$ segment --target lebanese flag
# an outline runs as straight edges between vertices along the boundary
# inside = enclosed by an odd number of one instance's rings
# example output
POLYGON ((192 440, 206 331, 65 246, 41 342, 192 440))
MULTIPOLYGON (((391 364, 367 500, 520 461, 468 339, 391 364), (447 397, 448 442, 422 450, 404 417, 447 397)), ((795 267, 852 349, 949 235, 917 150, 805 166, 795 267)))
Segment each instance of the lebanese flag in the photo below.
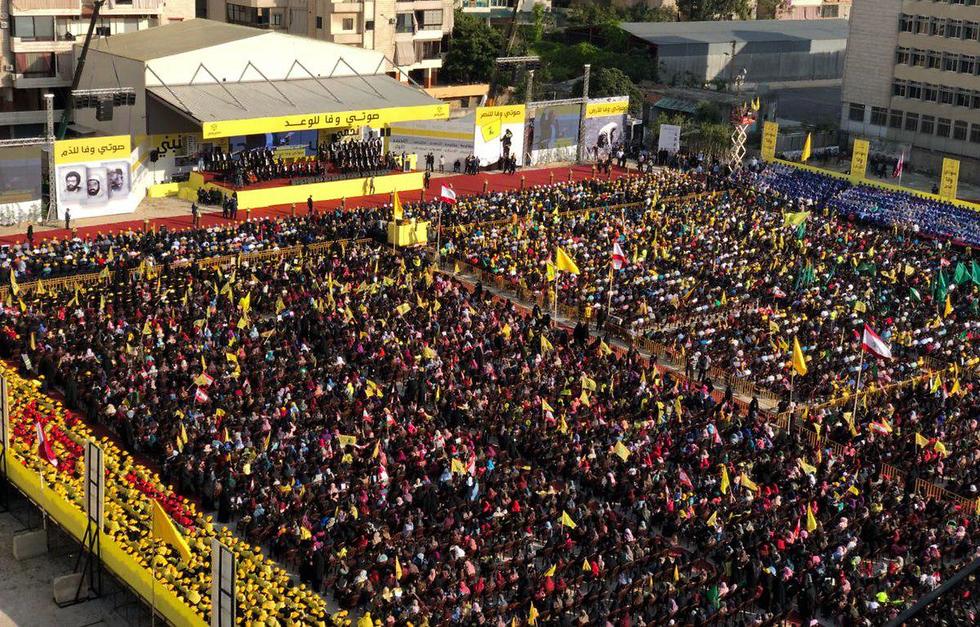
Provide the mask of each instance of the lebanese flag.
POLYGON ((614 242, 612 253, 612 262, 614 269, 619 270, 623 268, 627 264, 627 259, 618 242, 614 242))
POLYGON ((209 401, 209 397, 205 391, 200 387, 198 387, 195 393, 194 400, 199 403, 205 403, 209 401))
POLYGON ((442 185, 440 193, 440 199, 445 202, 452 204, 455 204, 457 200, 456 194, 454 190, 444 185, 442 185))
POLYGON ((51 464, 56 468, 58 467, 58 460, 51 447, 50 443, 45 436, 43 428, 39 421, 35 423, 37 436, 38 450, 40 456, 51 464))
POLYGON ((892 357, 890 346, 886 343, 866 324, 864 330, 862 341, 862 349, 871 353, 880 358, 889 359, 892 357))
POLYGON ((900 156, 899 160, 897 162, 892 175, 893 178, 898 178, 902 176, 904 165, 904 150, 900 156))
POLYGON ((693 490, 693 485, 689 477, 683 469, 679 469, 679 481, 681 485, 686 487, 693 490))

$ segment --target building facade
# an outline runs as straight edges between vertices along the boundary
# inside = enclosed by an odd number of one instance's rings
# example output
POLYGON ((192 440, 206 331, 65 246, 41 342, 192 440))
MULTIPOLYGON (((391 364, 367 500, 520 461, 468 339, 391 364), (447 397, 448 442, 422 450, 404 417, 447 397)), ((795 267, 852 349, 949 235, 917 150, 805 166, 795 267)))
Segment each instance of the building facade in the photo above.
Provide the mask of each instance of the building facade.
POLYGON ((896 153, 911 146, 913 164, 936 170, 944 154, 967 159, 961 168, 961 176, 980 177, 980 6, 976 0, 862 0, 853 6, 842 94, 841 127, 853 137, 869 138, 896 153))
POLYGON ((340 44, 353 45, 380 52, 418 83, 428 87, 435 83, 445 50, 445 41, 453 27, 453 0, 376 0, 372 2, 320 0, 208 0, 207 18, 214 20, 274 30, 340 44))
POLYGON ((759 19, 766 19, 770 18, 795 20, 800 19, 829 19, 836 18, 847 19, 850 13, 851 5, 851 0, 786 0, 777 7, 776 15, 765 15, 761 13, 761 8, 758 15, 759 19))
MULTIPOLYGON (((73 44, 84 40, 93 10, 92 0, 0 0, 0 50, 2 54, 0 65, 0 138, 36 136, 42 134, 45 118, 43 94, 55 93, 55 107, 61 109, 74 72, 73 44)), ((170 22, 193 18, 195 13, 194 0, 107 0, 101 9, 95 32, 96 37, 106 38, 116 34, 139 31, 170 22)))

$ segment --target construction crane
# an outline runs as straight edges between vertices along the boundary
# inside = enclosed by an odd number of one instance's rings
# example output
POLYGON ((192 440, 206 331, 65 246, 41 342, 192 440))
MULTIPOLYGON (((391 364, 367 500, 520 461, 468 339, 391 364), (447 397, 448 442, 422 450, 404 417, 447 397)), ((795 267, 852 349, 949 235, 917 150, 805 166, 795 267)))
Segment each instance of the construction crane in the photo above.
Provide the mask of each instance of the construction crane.
POLYGON ((73 107, 73 98, 72 93, 78 88, 90 45, 96 26, 100 12, 106 0, 94 0, 93 7, 93 12, 91 16, 87 32, 79 58, 75 68, 72 83, 64 104, 62 116, 57 132, 57 139, 64 139, 71 118, 73 107))
MULTIPOLYGON (((511 16, 508 33, 504 49, 501 56, 506 58, 509 57, 511 49, 516 41, 517 31, 517 24, 519 8, 522 0, 512 0, 514 4, 511 16)), ((496 64, 492 73, 490 85, 488 91, 488 104, 493 105, 496 101, 498 86, 500 82, 500 68, 496 64)))

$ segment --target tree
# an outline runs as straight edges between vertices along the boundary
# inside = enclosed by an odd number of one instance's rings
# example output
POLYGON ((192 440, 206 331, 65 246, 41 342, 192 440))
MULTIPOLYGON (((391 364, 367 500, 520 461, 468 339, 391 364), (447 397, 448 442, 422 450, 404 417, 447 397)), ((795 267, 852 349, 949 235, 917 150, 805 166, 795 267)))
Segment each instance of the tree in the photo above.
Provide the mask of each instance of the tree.
POLYGON ((495 66, 495 59, 500 55, 504 45, 504 37, 484 21, 458 10, 455 15, 455 22, 450 47, 440 74, 447 83, 466 83, 489 82, 495 66))
POLYGON ((710 21, 727 20, 735 18, 748 20, 751 16, 751 7, 748 0, 677 0, 677 11, 688 21, 710 21))
MULTIPOLYGON (((595 98, 613 96, 630 96, 630 112, 634 115, 638 115, 641 109, 643 97, 641 92, 632 80, 623 72, 616 68, 603 67, 591 72, 589 94, 590 98, 595 98)), ((581 95, 581 86, 577 92, 581 95)))

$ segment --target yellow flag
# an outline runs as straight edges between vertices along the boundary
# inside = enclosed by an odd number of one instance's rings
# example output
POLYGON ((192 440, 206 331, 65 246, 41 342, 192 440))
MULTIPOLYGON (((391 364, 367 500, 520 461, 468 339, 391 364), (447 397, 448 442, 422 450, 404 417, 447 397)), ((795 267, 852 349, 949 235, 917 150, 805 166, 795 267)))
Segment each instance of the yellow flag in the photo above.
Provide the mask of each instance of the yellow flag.
POLYGON ((396 555, 394 568, 395 572, 396 580, 401 580, 403 573, 398 557, 396 555))
POLYGON ((631 453, 625 445, 621 441, 617 441, 614 449, 614 453, 624 461, 627 461, 631 453))
POLYGON ((546 263, 546 277, 548 282, 554 281, 557 276, 557 271, 555 265, 548 260, 546 263))
POLYGON ((759 489, 757 485, 748 477, 746 473, 742 472, 740 476, 740 482, 742 486, 750 490, 755 491, 759 489))
POLYGON ((264 440, 262 450, 267 452, 270 446, 271 438, 271 429, 267 434, 264 440))
POLYGON ((942 384, 941 378, 938 372, 935 377, 931 382, 930 393, 934 393, 933 394, 939 390, 942 384))
POLYGON ((792 367, 801 377, 807 373, 807 366, 799 343, 795 335, 793 340, 792 361, 792 367))
POLYGON ((730 485, 729 477, 727 472, 727 468, 724 464, 720 465, 721 471, 721 482, 720 487, 722 494, 727 494, 729 489, 730 485))
POLYGON ((811 465, 801 458, 799 461, 800 468, 807 474, 815 474, 817 470, 815 466, 811 465))
POLYGON ((512 332, 511 328, 509 324, 505 324, 501 329, 501 333, 505 338, 505 339, 509 341, 512 332))
POLYGON ((860 496, 860 491, 853 485, 848 488, 848 492, 854 495, 855 496, 860 496))
POLYGON ((716 526, 717 522, 717 511, 714 511, 707 521, 707 526, 712 527, 716 526))
POLYGON ((102 280, 109 280, 110 278, 110 273, 108 267, 109 266, 103 266, 103 267, 99 274, 99 279, 102 280))
POLYGON ((151 532, 154 537, 165 542, 175 548, 180 555, 183 561, 189 562, 191 558, 191 552, 188 545, 167 514, 160 505, 159 502, 152 499, 151 532))
POLYGON ((808 133, 801 153, 800 161, 804 163, 808 161, 811 156, 812 142, 811 133, 808 133))
POLYGON ((36 345, 35 334, 32 332, 30 335, 30 349, 33 351, 37 350, 36 349, 36 345))
POLYGON ((917 432, 915 435, 915 441, 916 445, 920 447, 924 447, 928 445, 929 440, 922 435, 922 434, 917 432))
POLYGON ((603 341, 600 341, 599 350, 601 354, 607 356, 613 353, 612 349, 603 341))
POLYGON ((592 569, 590 564, 587 558, 583 560, 582 570, 585 572, 591 572, 592 569))
POLYGON ((539 615, 532 601, 530 607, 527 622, 529 626, 537 625, 537 619, 539 615))
POLYGON ((395 312, 399 315, 403 315, 409 311, 412 306, 408 303, 404 303, 395 308, 395 312))
POLYGON ((577 526, 576 524, 567 513, 568 512, 563 511, 561 517, 560 521, 562 526, 568 527, 574 530, 577 526))
POLYGON ((673 573, 673 580, 676 584, 679 580, 680 579, 678 566, 675 564, 674 570, 673 573))
POLYGON ((397 192, 394 192, 393 197, 393 218, 396 220, 402 220, 404 217, 404 212, 403 207, 397 192))
POLYGON ((577 275, 580 274, 580 270, 574 261, 561 247, 557 247, 556 256, 556 266, 558 270, 577 275))
POLYGON ((580 402, 587 407, 591 407, 591 402, 589 396, 584 388, 581 392, 579 399, 580 402))
POLYGON ((954 379, 954 381, 949 391, 949 395, 954 395, 960 393, 961 391, 960 383, 958 377, 954 379))
POLYGON ((951 300, 949 295, 947 294, 945 301, 944 313, 944 317, 948 317, 953 311, 953 308, 951 304, 951 300))
POLYGON ((149 318, 147 318, 145 322, 142 330, 142 334, 144 335, 148 335, 152 333, 152 328, 151 323, 149 318))
POLYGON ((339 434, 338 437, 338 441, 342 447, 351 446, 355 446, 357 442, 356 436, 339 434))
POLYGON ((451 472, 455 474, 465 475, 467 472, 466 466, 458 459, 454 458, 451 461, 451 472))
POLYGON ((809 503, 807 506, 806 527, 806 531, 810 532, 814 531, 817 527, 817 522, 813 513, 812 508, 809 503))
POLYGON ((542 399, 541 403, 541 407, 542 411, 549 412, 554 412, 553 408, 546 400, 542 399))
POLYGON ((568 429, 567 422, 566 422, 564 414, 560 417, 559 426, 559 431, 564 434, 567 433, 568 429))
POLYGON ((553 346, 547 338, 542 334, 540 337, 540 348, 542 352, 546 352, 552 350, 553 346))
POLYGON ((938 452, 944 457, 948 457, 948 452, 945 446, 942 442, 937 440, 934 446, 934 451, 938 452))
POLYGON ((276 299, 277 300, 275 304, 275 312, 278 316, 281 312, 287 308, 281 296, 276 299))
POLYGON ((11 268, 9 273, 10 285, 11 291, 14 296, 18 295, 20 290, 16 278, 15 273, 15 269, 11 268))
POLYGON ((588 390, 593 392, 597 390, 597 385, 595 381, 583 373, 581 379, 581 385, 583 389, 588 390))

